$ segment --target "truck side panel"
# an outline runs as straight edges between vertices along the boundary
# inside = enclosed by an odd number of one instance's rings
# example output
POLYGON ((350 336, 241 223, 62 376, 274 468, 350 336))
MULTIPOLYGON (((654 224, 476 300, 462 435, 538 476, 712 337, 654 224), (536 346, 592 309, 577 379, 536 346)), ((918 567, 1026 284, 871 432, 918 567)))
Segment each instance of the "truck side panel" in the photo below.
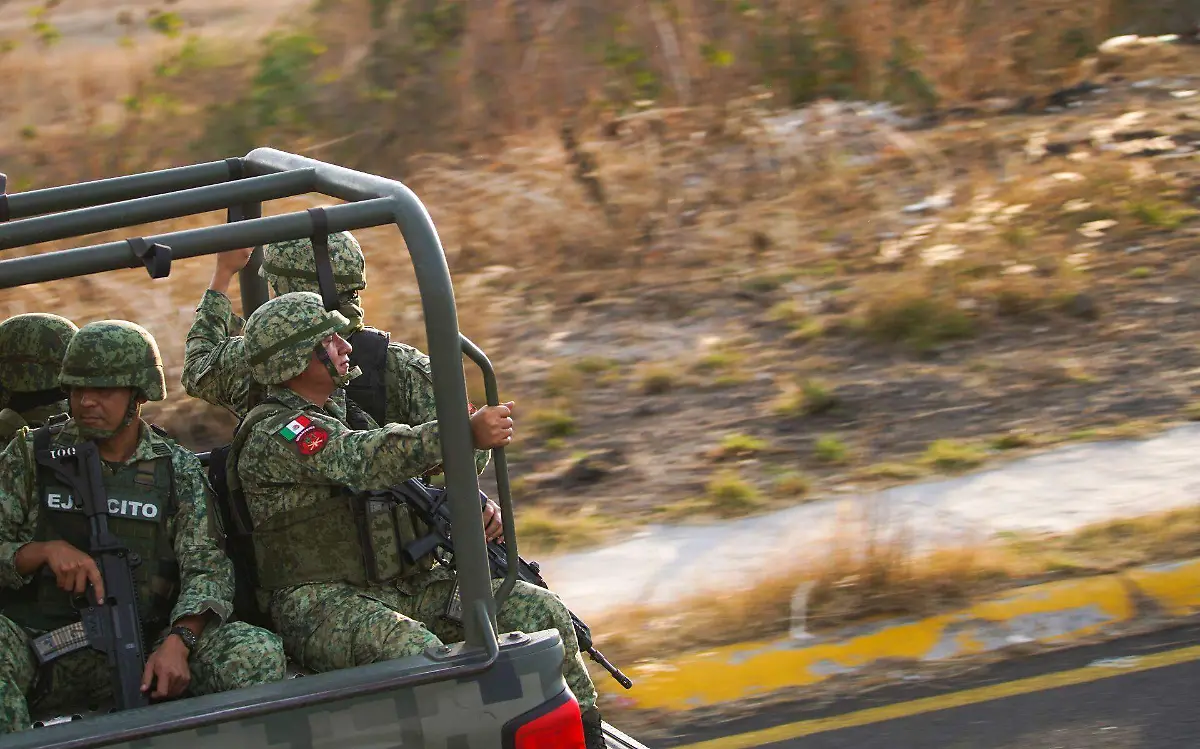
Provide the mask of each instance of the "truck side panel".
POLYGON ((561 672, 564 650, 558 632, 550 630, 512 640, 501 648, 497 661, 483 674, 364 694, 375 684, 405 674, 438 676, 449 664, 421 656, 310 676, 214 695, 193 698, 25 731, 0 740, 4 749, 63 749, 109 747, 124 749, 390 749, 400 746, 446 749, 500 749, 501 727, 508 721, 561 694, 567 688, 561 672), (342 695, 320 703, 320 695, 342 695), (199 720, 209 724, 193 726, 199 720))

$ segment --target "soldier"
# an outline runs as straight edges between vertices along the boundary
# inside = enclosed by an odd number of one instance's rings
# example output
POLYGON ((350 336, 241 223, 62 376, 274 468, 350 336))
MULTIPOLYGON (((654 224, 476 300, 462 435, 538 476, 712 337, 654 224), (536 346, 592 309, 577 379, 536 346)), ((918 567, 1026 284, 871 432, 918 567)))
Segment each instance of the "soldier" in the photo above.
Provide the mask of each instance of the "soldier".
MULTIPOLYGON (((352 324, 344 333, 353 349, 352 362, 363 374, 347 387, 345 395, 359 407, 348 414, 356 428, 371 428, 388 423, 418 425, 434 420, 434 397, 428 356, 414 347, 391 340, 388 333, 365 325, 359 292, 366 288, 365 258, 357 241, 349 232, 330 234, 328 248, 341 312, 352 324), (361 418, 365 412, 374 422, 361 418)), ((230 336, 236 320, 226 293, 234 275, 248 261, 251 251, 247 249, 219 254, 212 282, 197 308, 197 315, 187 337, 182 383, 188 394, 227 408, 241 418, 253 404, 248 403, 251 380, 242 347, 242 339, 230 336)), ((297 291, 318 292, 311 240, 303 239, 265 245, 261 272, 277 295, 297 291)), ((487 465, 488 452, 476 454, 480 472, 487 465)), ((334 399, 343 404, 341 392, 334 399)))
MULTIPOLYGON (((260 595, 291 657, 313 671, 326 671, 418 654, 445 641, 461 641, 461 629, 441 617, 453 588, 454 571, 426 557, 411 566, 403 562, 399 547, 417 538, 413 522, 402 510, 374 514, 363 524, 349 490, 381 490, 432 469, 442 461, 437 421, 412 426, 394 423, 372 430, 352 430, 331 395, 356 375, 350 365, 351 346, 337 333, 350 323, 340 312, 325 310, 320 297, 313 292, 292 292, 272 299, 250 315, 245 328, 245 358, 255 381, 266 388, 266 400, 249 413, 239 429, 230 454, 228 474, 239 482, 253 522, 260 595), (376 559, 379 576, 372 582, 362 559, 376 559)), ((582 709, 589 749, 604 746, 594 686, 583 663, 569 612, 555 593, 520 581, 496 614, 502 630, 559 630, 566 650, 564 675, 582 709)), ((512 440, 512 421, 505 411, 484 408, 470 416, 475 447, 481 451, 503 446, 512 440)), ((482 516, 488 540, 503 534, 499 508, 490 500, 482 516)))
POLYGON ((58 385, 59 371, 68 343, 78 328, 72 321, 57 315, 45 313, 28 313, 12 317, 0 324, 0 392, 5 394, 0 413, 0 443, 7 443, 23 426, 38 427, 50 416, 67 412, 66 395, 58 385))
POLYGON ((144 632, 158 639, 144 669, 141 688, 152 700, 217 692, 283 679, 286 662, 279 636, 260 628, 229 620, 234 585, 231 564, 219 546, 215 521, 209 510, 209 489, 199 460, 141 420, 141 405, 165 398, 165 383, 158 345, 146 330, 130 322, 109 320, 87 324, 74 335, 63 359, 59 383, 68 393, 71 417, 57 417, 37 430, 22 429, 0 456, 0 732, 13 732, 30 726, 29 700, 46 711, 94 702, 111 688, 105 655, 87 649, 65 655, 38 674, 30 638, 80 620, 71 599, 91 585, 97 598, 104 596, 103 581, 93 557, 81 550, 88 542, 87 518, 61 501, 70 491, 57 485, 57 477, 35 463, 34 446, 67 446, 87 440, 96 442, 103 464, 103 484, 110 499, 131 498, 117 513, 110 510, 110 530, 144 560, 135 570, 144 632))

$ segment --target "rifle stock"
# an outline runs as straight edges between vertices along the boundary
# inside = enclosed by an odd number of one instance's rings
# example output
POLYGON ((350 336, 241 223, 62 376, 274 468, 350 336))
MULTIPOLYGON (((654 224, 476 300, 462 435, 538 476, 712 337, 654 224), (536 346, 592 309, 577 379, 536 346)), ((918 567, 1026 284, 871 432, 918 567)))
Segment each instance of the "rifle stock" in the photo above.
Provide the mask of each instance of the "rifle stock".
MULTIPOLYGON (((429 534, 407 545, 404 550, 406 560, 410 563, 439 548, 453 553, 449 509, 445 501, 444 490, 434 489, 442 494, 437 499, 432 496, 429 488, 416 479, 410 479, 391 490, 393 494, 408 504, 431 530, 429 534)), ((568 609, 581 651, 586 653, 626 689, 632 688, 632 681, 607 659, 594 645, 589 627, 575 614, 568 609)), ((504 577, 508 569, 508 550, 502 541, 490 541, 487 546, 489 561, 494 579, 504 577)), ((549 586, 543 578, 536 562, 529 562, 518 556, 518 579, 549 590, 549 586)), ((481 501, 486 501, 486 496, 481 492, 481 501)))
POLYGON ((53 631, 35 640, 34 650, 40 663, 47 663, 86 646, 106 655, 111 673, 114 700, 118 711, 149 705, 148 697, 141 691, 141 682, 146 660, 136 585, 132 570, 141 562, 108 528, 108 499, 103 486, 98 449, 92 441, 72 446, 38 451, 35 457, 38 463, 49 468, 70 488, 74 501, 88 518, 90 529, 89 552, 95 559, 105 586, 105 600, 97 600, 94 588, 89 584, 86 603, 79 607, 81 622, 53 631))

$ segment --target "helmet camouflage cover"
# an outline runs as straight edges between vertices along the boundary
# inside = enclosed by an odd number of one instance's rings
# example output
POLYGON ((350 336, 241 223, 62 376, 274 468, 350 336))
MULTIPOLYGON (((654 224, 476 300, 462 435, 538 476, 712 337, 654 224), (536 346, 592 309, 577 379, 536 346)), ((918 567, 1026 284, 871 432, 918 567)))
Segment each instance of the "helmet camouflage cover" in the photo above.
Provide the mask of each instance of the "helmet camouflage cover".
POLYGON ((78 329, 72 321, 58 315, 46 313, 28 313, 14 316, 0 323, 0 392, 37 392, 58 387, 59 371, 70 340, 78 329))
MULTIPOLYGON (((319 288, 311 239, 306 238, 263 245, 263 259, 260 274, 267 279, 277 295, 300 291, 319 292, 319 288)), ((330 234, 328 238, 329 257, 337 292, 341 297, 366 288, 365 259, 359 244, 349 231, 330 234)))
POLYGON ((156 341, 148 331, 135 323, 119 320, 103 320, 84 325, 72 338, 63 360, 59 383, 64 387, 135 387, 148 401, 160 401, 165 398, 166 390, 162 359, 156 341))
POLYGON ((326 310, 319 295, 313 292, 289 292, 271 299, 254 311, 247 320, 244 329, 244 348, 251 374, 255 381, 265 385, 284 383, 300 374, 308 367, 314 350, 320 341, 330 335, 341 331, 350 325, 349 320, 339 312, 326 310))

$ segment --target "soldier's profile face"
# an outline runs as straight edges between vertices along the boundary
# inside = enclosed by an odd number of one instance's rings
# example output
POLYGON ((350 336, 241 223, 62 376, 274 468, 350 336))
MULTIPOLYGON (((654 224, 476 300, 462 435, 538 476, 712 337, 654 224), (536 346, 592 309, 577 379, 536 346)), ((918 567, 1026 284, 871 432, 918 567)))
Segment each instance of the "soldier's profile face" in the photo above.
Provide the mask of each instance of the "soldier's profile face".
POLYGON ((127 387, 72 387, 69 394, 70 407, 73 418, 86 427, 101 430, 115 430, 121 426, 133 394, 132 389, 127 387))
POLYGON ((350 368, 349 356, 352 350, 352 346, 338 334, 332 334, 321 341, 321 345, 340 375, 346 374, 350 368))

